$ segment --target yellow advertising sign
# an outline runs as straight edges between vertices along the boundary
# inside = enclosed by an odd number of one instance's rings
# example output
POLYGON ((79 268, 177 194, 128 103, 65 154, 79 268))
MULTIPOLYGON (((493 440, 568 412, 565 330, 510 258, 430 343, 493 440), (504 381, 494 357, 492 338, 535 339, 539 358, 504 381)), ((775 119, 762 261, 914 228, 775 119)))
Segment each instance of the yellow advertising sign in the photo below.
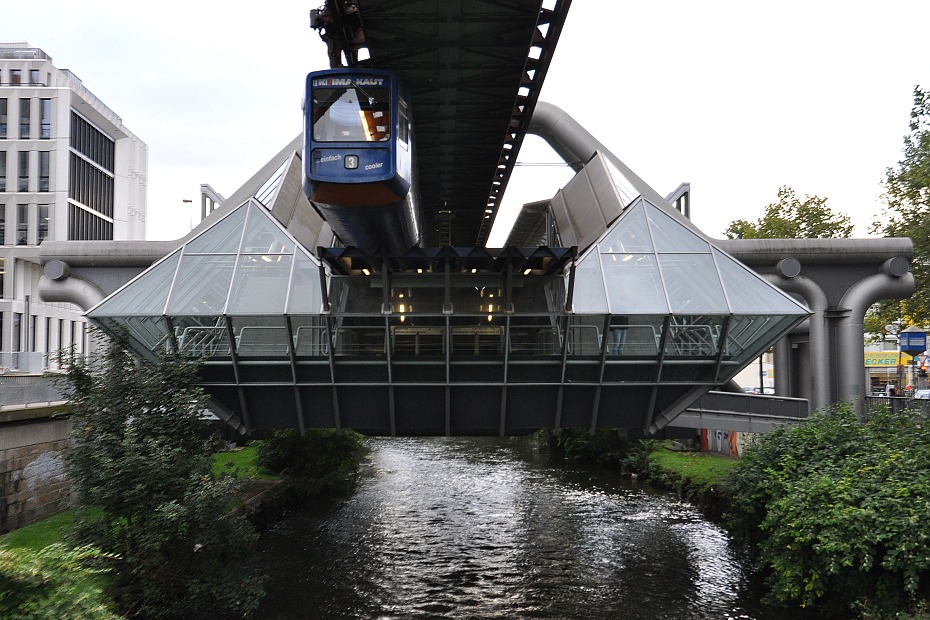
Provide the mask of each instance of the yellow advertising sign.
POLYGON ((895 367, 900 364, 909 364, 911 356, 894 351, 883 351, 881 352, 865 352, 864 357, 865 367, 895 367))

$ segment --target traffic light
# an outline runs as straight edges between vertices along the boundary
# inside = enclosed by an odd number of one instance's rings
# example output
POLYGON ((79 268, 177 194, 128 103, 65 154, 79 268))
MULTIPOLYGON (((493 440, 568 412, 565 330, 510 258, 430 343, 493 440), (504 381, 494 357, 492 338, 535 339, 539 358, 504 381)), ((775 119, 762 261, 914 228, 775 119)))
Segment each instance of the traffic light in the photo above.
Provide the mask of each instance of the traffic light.
POLYGON ((928 375, 927 370, 928 372, 928 366, 927 362, 924 362, 919 368, 918 372, 918 376, 921 377, 927 377, 928 375))

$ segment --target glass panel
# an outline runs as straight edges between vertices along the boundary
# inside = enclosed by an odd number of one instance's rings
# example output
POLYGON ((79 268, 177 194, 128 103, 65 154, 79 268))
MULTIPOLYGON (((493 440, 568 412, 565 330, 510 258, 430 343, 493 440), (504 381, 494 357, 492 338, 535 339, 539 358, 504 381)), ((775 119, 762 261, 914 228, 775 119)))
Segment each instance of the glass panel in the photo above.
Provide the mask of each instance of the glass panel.
POLYGON ((227 255, 195 255, 183 257, 178 274, 168 305, 168 313, 181 316, 196 315, 223 314, 236 257, 227 255))
POLYGON ((569 356, 600 356, 603 338, 601 331, 605 322, 603 316, 576 316, 570 318, 570 323, 567 334, 568 339, 567 352, 569 356))
POLYGON ((561 341, 561 333, 556 320, 552 317, 527 317, 515 315, 511 317, 508 344, 510 353, 524 356, 561 355, 562 346, 561 341))
POLYGON ((239 257, 239 263, 232 286, 227 314, 284 314, 285 304, 293 257, 289 255, 265 255, 247 254, 239 257))
POLYGON ((663 279, 672 313, 701 313, 705 312, 724 313, 729 312, 711 254, 658 254, 663 279))
POLYGON ((792 300, 784 293, 764 280, 734 259, 714 248, 713 254, 716 260, 727 295, 732 313, 772 313, 776 314, 787 313, 799 313, 806 312, 802 306, 792 300))
POLYGON ((599 254, 595 252, 591 252, 578 263, 576 267, 573 295, 573 307, 576 313, 608 313, 608 307, 600 265, 599 254))
POLYGON ((285 322, 283 317, 259 317, 241 318, 237 317, 232 319, 237 354, 241 357, 280 357, 289 355, 288 336, 285 322))
POLYGON ((313 139, 317 141, 336 142, 358 142, 387 141, 390 137, 391 114, 390 103, 391 96, 389 85, 383 77, 361 76, 355 77, 317 77, 312 84, 313 139), (339 82, 339 86, 334 86, 333 82, 339 82))
POLYGON ((209 316, 203 317, 176 317, 173 321, 180 354, 196 358, 205 357, 226 357, 230 356, 228 331, 223 317, 209 316))
POLYGON ((285 171, 290 160, 286 160, 272 175, 255 194, 255 199, 259 201, 263 206, 268 207, 282 181, 285 171))
POLYGON ((669 332, 667 336, 665 350, 667 356, 696 358, 705 357, 715 358, 719 351, 720 334, 722 330, 723 316, 708 316, 704 315, 691 317, 683 316, 674 316, 669 327, 669 332))
POLYGON ((271 221, 268 215, 252 205, 249 209, 249 214, 240 252, 244 254, 249 253, 276 254, 293 252, 294 244, 282 230, 271 221))
POLYGON ((657 252, 710 252, 710 245, 695 233, 679 222, 650 203, 645 202, 646 210, 646 216, 649 222, 653 240, 657 252))
POLYGON ((793 324, 800 321, 804 317, 794 316, 782 316, 760 315, 758 316, 736 316, 732 317, 727 333, 726 344, 724 351, 724 359, 733 361, 737 366, 737 371, 757 357, 771 345, 779 334, 790 328, 793 324))
POLYGON ((301 314, 319 314, 322 309, 322 298, 320 286, 319 267, 314 261, 302 252, 298 251, 290 285, 290 292, 287 304, 287 313, 292 315, 301 314))
POLYGON ((655 254, 610 254, 600 256, 603 265, 604 275, 610 300, 610 313, 615 314, 667 314, 669 310, 657 267, 655 254))
POLYGON ((631 180, 627 178, 625 174, 619 170, 613 162, 604 157, 610 175, 613 180, 623 203, 625 207, 634 201, 640 194, 631 180))
POLYGON ((167 320, 163 317, 132 316, 124 319, 128 335, 142 344, 150 351, 155 352, 160 351, 171 352, 171 345, 168 335, 167 320))
POLYGON ((622 215, 615 227, 599 244, 599 252, 604 253, 637 253, 654 251, 645 218, 641 202, 622 215))
POLYGON ((184 254, 213 253, 238 253, 242 231, 242 227, 247 211, 246 204, 239 207, 184 246, 184 254))
POLYGON ((164 314, 169 292, 181 253, 179 250, 154 265, 104 300, 89 312, 90 317, 104 316, 137 315, 153 315, 158 316, 164 314))
POLYGON ((300 356, 319 357, 328 356, 329 351, 327 334, 325 324, 325 318, 321 316, 300 316, 291 318, 291 324, 293 332, 295 355, 300 356))
POLYGON ((612 316, 607 338, 608 356, 640 356, 657 357, 664 320, 664 316, 612 316))
MULTIPOLYGON (((102 317, 93 319, 93 323, 102 328, 107 332, 115 336, 120 337, 130 333, 126 318, 120 318, 102 317)), ((157 355, 153 353, 148 344, 144 341, 132 336, 128 338, 127 343, 134 352, 141 357, 153 361, 157 361, 157 355)), ((65 349, 60 349, 55 355, 59 364, 63 364, 63 358, 70 353, 65 349)), ((64 338, 63 331, 59 331, 59 340, 64 338)), ((61 326, 60 330, 65 329, 61 326)))
POLYGON ((728 332, 720 374, 720 383, 727 381, 759 357, 777 338, 803 319, 797 316, 742 316, 732 318, 728 332))

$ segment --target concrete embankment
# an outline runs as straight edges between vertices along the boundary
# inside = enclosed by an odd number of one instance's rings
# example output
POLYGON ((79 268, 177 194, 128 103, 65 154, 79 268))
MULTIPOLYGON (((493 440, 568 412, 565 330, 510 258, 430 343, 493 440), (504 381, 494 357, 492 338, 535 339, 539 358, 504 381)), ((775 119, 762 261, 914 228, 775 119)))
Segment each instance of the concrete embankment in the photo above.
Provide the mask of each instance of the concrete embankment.
POLYGON ((39 407, 0 411, 0 534, 36 522, 66 509, 71 504, 71 486, 67 471, 67 457, 70 440, 71 421, 69 417, 57 417, 62 411, 62 407, 39 407))

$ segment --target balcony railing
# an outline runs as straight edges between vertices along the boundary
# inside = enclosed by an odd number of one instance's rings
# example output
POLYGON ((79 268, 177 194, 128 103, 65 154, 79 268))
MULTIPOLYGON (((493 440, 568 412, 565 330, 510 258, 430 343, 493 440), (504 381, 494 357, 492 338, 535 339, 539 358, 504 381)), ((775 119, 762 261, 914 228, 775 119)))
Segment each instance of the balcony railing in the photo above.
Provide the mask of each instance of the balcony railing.
POLYGON ((8 376, 0 376, 0 407, 15 407, 21 405, 30 405, 54 403, 58 403, 65 400, 58 386, 59 378, 44 376, 8 376))

